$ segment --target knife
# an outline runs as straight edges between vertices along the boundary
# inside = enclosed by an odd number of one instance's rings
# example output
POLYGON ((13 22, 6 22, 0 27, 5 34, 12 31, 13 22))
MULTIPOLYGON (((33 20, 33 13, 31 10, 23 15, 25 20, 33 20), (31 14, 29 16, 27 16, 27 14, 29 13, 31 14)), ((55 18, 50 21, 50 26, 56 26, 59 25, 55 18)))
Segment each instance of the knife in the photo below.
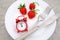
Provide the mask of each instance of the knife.
POLYGON ((60 18, 58 16, 54 15, 53 16, 49 18, 41 24, 40 24, 37 26, 29 30, 30 31, 24 34, 20 36, 22 37, 19 37, 15 40, 23 40, 30 35, 41 28, 41 27, 45 27, 49 25, 57 19, 60 18), (47 24, 47 22, 48 22, 48 23, 47 24))
MULTIPOLYGON (((34 27, 31 29, 28 32, 22 35, 21 35, 21 37, 19 37, 16 40, 22 40, 24 39, 36 31, 41 27, 44 27, 52 23, 53 21, 57 19, 57 17, 55 16, 52 18, 51 16, 51 19, 50 18, 48 20, 45 21, 40 25, 39 23, 38 26, 36 25, 36 27, 34 27), (53 18, 56 18, 53 20, 53 18), (49 23, 46 23, 48 21, 49 23), (52 19, 52 20, 51 19, 52 19), (50 20, 51 20, 51 21, 50 20)), ((48 15, 48 14, 51 10, 50 7, 47 7, 46 10, 44 11, 45 15, 48 15), (47 11, 46 10, 47 10, 47 11), (46 12, 45 11, 46 11, 46 12), (46 14, 47 13, 47 14, 46 14)), ((44 15, 41 15, 44 18, 43 16, 44 16, 44 15)), ((46 18, 46 17, 45 17, 46 18)))

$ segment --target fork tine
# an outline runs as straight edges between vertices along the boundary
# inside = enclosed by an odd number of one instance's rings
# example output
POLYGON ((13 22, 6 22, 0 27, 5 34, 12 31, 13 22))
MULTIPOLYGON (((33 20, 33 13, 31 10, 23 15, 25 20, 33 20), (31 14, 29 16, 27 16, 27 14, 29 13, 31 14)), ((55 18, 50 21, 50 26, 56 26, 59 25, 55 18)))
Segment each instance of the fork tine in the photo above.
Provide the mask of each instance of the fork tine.
POLYGON ((40 17, 42 17, 42 19, 45 19, 48 15, 50 12, 52 8, 48 6, 47 6, 43 13, 40 14, 40 17))

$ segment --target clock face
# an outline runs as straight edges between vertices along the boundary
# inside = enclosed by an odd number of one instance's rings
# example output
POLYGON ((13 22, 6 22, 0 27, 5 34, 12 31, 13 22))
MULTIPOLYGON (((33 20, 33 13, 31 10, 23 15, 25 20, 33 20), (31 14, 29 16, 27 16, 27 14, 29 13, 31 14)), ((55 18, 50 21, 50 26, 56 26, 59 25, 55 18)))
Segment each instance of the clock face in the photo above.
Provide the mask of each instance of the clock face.
POLYGON ((17 26, 18 29, 21 30, 25 30, 26 29, 26 25, 25 22, 19 22, 17 26))

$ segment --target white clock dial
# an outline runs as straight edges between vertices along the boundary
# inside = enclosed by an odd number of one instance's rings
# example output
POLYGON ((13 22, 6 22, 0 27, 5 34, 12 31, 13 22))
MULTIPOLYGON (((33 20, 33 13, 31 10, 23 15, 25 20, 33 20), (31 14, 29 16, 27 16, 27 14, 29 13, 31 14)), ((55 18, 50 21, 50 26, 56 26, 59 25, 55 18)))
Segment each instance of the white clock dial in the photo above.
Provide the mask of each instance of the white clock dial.
POLYGON ((26 28, 26 24, 23 22, 19 22, 17 26, 18 29, 21 30, 25 30, 26 28))

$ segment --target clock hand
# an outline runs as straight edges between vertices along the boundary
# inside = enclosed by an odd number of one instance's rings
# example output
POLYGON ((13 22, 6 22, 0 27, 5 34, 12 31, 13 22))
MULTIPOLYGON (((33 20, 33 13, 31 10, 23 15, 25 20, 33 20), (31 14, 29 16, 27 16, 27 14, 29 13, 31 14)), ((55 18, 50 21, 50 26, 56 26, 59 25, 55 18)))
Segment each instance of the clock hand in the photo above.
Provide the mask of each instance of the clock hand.
POLYGON ((21 27, 23 27, 22 23, 21 22, 21 27))

